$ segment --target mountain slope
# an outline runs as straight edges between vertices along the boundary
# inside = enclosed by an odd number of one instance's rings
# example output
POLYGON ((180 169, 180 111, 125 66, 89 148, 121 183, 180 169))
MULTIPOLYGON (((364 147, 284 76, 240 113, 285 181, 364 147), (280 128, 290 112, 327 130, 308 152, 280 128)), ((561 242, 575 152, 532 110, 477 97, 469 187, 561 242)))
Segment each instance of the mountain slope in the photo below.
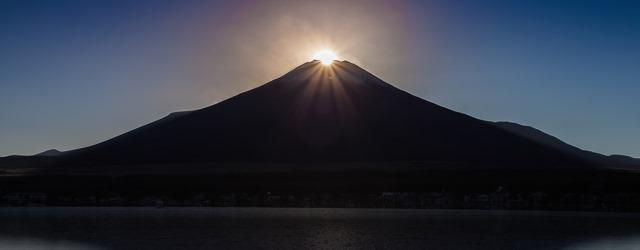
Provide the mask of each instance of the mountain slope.
POLYGON ((532 127, 510 122, 494 122, 495 125, 508 131, 540 143, 541 144, 557 149, 561 151, 601 165, 611 165, 615 166, 622 165, 636 165, 640 166, 640 159, 636 159, 628 156, 620 155, 614 155, 608 156, 585 150, 579 148, 566 143, 555 137, 532 127))
POLYGON ((261 86, 206 108, 167 117, 99 144, 75 151, 65 157, 65 166, 83 166, 202 162, 290 162, 306 163, 325 162, 371 162, 390 161, 443 162, 492 167, 560 167, 593 165, 589 161, 498 127, 492 124, 442 107, 419 98, 388 84, 354 64, 344 61, 325 66, 315 60, 298 67, 281 77, 261 86))

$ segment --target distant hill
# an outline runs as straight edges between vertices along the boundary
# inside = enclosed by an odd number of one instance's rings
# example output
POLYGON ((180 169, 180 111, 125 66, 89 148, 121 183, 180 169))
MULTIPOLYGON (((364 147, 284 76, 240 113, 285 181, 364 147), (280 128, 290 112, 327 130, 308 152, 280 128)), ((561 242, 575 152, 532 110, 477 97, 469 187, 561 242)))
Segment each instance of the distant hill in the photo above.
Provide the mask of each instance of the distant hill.
POLYGON ((21 155, 12 155, 4 157, 0 157, 0 175, 8 173, 7 170, 22 170, 39 168, 41 167, 50 165, 58 161, 65 152, 62 152, 55 149, 51 149, 34 155, 29 156, 21 155))
POLYGON ((51 150, 47 150, 40 153, 36 154, 36 156, 59 156, 65 153, 56 149, 49 149, 51 150))

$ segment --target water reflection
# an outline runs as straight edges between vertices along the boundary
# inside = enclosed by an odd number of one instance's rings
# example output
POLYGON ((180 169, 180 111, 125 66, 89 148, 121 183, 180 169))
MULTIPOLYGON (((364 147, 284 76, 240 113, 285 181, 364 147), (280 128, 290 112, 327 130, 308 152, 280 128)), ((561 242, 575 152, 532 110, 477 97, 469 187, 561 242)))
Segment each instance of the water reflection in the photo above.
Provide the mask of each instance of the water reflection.
POLYGON ((640 234, 636 237, 610 237, 588 241, 582 242, 572 246, 566 248, 563 250, 601 250, 605 249, 622 250, 635 250, 640 249, 640 234))
POLYGON ((35 250, 93 250, 106 249, 104 248, 80 243, 61 240, 62 241, 55 241, 45 240, 30 238, 0 238, 0 249, 8 249, 35 250))
POLYGON ((553 249, 561 250, 592 249, 640 249, 640 215, 632 214, 559 212, 521 212, 442 210, 410 210, 275 208, 171 208, 165 209, 135 208, 5 208, 0 211, 0 249, 212 249, 254 249, 258 247, 265 249, 413 249, 435 248, 440 249, 553 249))

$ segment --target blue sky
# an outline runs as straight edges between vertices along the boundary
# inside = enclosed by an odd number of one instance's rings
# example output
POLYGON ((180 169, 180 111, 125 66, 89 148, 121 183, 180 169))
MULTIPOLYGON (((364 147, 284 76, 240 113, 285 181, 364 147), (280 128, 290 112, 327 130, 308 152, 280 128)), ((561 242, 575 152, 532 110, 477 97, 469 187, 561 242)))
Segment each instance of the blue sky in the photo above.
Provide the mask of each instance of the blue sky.
POLYGON ((449 108, 483 119, 495 121, 512 121, 538 128, 576 146, 606 154, 618 153, 640 157, 640 14, 640 1, 351 1, 140 1, 6 1, 0 2, 0 155, 36 153, 51 148, 66 150, 94 144, 157 119, 171 112, 207 106, 271 80, 309 59, 314 51, 326 47, 336 50, 341 58, 356 63, 387 81, 416 95, 449 108))

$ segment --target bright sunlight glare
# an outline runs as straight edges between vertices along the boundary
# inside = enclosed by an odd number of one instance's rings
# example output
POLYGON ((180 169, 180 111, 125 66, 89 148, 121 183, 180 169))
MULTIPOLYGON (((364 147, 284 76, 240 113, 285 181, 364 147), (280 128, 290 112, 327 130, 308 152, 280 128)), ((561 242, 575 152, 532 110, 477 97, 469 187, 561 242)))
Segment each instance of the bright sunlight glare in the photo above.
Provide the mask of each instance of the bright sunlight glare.
POLYGON ((313 59, 318 60, 320 60, 322 64, 326 65, 330 65, 333 61, 338 59, 337 54, 332 51, 328 49, 324 49, 314 53, 313 59))

